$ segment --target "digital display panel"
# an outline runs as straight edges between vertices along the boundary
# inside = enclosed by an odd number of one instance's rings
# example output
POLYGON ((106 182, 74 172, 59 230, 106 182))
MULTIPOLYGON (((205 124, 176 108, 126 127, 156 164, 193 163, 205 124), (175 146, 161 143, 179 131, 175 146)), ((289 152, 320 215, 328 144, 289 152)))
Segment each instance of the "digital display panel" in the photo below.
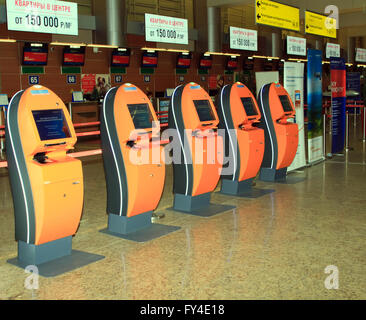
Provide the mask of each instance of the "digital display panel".
POLYGON ((35 65, 42 66, 47 65, 48 55, 48 46, 45 44, 41 44, 38 46, 32 46, 28 43, 26 43, 23 49, 23 59, 22 64, 25 65, 35 65))
POLYGON ((153 117, 150 111, 149 105, 146 103, 142 104, 128 104, 128 108, 135 127, 135 129, 145 129, 152 128, 152 125, 153 117))
POLYGON ((130 51, 129 49, 125 51, 120 51, 117 49, 112 52, 112 57, 111 66, 114 67, 128 67, 130 63, 130 51))
POLYGON ((233 70, 237 69, 238 65, 238 60, 233 58, 229 58, 227 62, 227 64, 226 69, 229 70, 233 70))
POLYGON ((293 108, 291 104, 287 95, 280 95, 279 98, 281 102, 284 112, 292 112, 293 110, 293 108))
POLYGON ((148 52, 144 52, 142 58, 142 67, 148 67, 153 68, 157 67, 158 61, 158 56, 156 52, 152 53, 148 52))
POLYGON ((212 58, 208 57, 205 57, 201 58, 199 67, 204 69, 208 69, 212 67, 212 58))
POLYGON ((63 54, 63 65, 66 66, 84 66, 85 58, 85 48, 65 48, 63 54))
POLYGON ((192 57, 190 53, 185 54, 181 53, 179 55, 178 53, 177 63, 176 67, 179 68, 183 68, 187 69, 190 68, 191 63, 191 59, 192 57))
POLYGON ((36 110, 32 111, 33 116, 38 132, 41 141, 53 140, 60 139, 70 138, 71 136, 64 114, 62 109, 52 109, 48 110, 36 110))
MULTIPOLYGON (((170 99, 165 99, 167 100, 160 100, 159 103, 159 112, 168 112, 169 110, 170 103, 170 99)), ((161 124, 168 123, 168 119, 167 114, 161 114, 165 116, 165 117, 160 118, 160 122, 161 124)))
POLYGON ((254 116, 258 115, 258 113, 256 109, 252 98, 250 97, 242 97, 241 100, 242 103, 246 113, 248 117, 254 116))
POLYGON ((197 113, 201 122, 210 121, 215 120, 215 117, 212 111, 212 109, 209 101, 207 100, 193 100, 197 113))

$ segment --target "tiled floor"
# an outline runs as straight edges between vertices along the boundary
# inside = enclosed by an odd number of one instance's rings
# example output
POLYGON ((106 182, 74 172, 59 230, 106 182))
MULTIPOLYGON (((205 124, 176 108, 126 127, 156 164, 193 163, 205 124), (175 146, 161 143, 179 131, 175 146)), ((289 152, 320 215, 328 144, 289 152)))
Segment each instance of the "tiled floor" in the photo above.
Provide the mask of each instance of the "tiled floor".
POLYGON ((206 219, 164 210, 172 205, 172 169, 168 168, 165 191, 158 210, 167 216, 158 223, 181 226, 182 230, 148 243, 138 244, 97 232, 106 227, 107 217, 105 213, 106 197, 103 166, 100 157, 83 159, 85 183, 85 207, 80 227, 72 242, 75 249, 103 255, 106 259, 55 278, 40 278, 38 290, 27 290, 23 285, 29 274, 5 262, 16 255, 17 244, 14 239, 14 221, 11 196, 6 169, 0 172, 0 299, 325 299, 366 299, 366 199, 365 195, 366 167, 366 148, 360 141, 360 131, 352 141, 353 149, 346 157, 336 156, 331 160, 306 169, 295 175, 304 176, 306 180, 297 184, 272 184, 257 182, 257 188, 274 188, 276 192, 257 199, 238 199, 214 193, 213 202, 237 205, 237 209, 206 219), (336 265, 339 271, 339 290, 326 290, 324 283, 328 276, 324 269, 330 265, 336 265))

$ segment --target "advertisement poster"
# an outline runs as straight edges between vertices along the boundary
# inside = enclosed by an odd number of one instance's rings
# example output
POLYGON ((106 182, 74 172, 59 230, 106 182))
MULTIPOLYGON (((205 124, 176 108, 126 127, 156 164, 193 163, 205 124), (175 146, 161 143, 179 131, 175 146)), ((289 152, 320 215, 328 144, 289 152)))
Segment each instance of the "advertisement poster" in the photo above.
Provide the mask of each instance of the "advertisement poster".
POLYGON ((342 152, 344 150, 345 142, 346 113, 346 71, 345 60, 342 58, 331 58, 330 62, 331 64, 331 80, 332 102, 332 153, 334 154, 342 152))
POLYGON ((78 35, 78 7, 77 3, 61 1, 51 0, 23 1, 15 0, 7 0, 6 5, 8 31, 9 30, 57 34, 70 35, 78 35))
POLYGON ((305 134, 304 125, 304 64, 295 62, 284 62, 284 87, 288 92, 293 102, 295 107, 296 115, 294 122, 298 125, 299 133, 299 143, 297 152, 295 158, 293 162, 288 169, 289 172, 306 166, 305 134))
POLYGON ((264 72, 257 72, 255 73, 256 77, 256 84, 257 88, 256 93, 258 98, 258 96, 260 91, 263 86, 269 83, 276 82, 274 83, 278 83, 279 81, 279 72, 277 71, 268 71, 264 72))
POLYGON ((308 160, 310 164, 324 159, 323 150, 323 135, 322 98, 322 51, 310 49, 308 51, 307 87, 308 117, 308 160))
MULTIPOLYGON (((347 72, 346 77, 346 90, 349 91, 355 91, 359 93, 359 95, 350 97, 349 99, 354 100, 361 100, 361 74, 358 72, 347 72)), ((360 109, 358 108, 349 108, 348 111, 353 114, 356 112, 356 114, 360 114, 360 109)))
POLYGON ((84 94, 92 94, 97 92, 100 95, 105 95, 107 91, 111 88, 111 78, 109 74, 82 74, 81 78, 82 90, 84 94))

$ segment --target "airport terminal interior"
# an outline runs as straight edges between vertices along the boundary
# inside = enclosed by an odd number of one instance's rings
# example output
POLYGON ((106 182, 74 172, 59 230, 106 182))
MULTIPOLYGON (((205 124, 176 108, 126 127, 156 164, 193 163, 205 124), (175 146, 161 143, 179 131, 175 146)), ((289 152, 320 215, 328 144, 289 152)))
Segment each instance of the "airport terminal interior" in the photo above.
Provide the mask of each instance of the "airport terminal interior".
POLYGON ((0 300, 366 300, 365 198, 366 164, 366 4, 364 0, 104 0, 40 0, 28 1, 0 0, 0 300))

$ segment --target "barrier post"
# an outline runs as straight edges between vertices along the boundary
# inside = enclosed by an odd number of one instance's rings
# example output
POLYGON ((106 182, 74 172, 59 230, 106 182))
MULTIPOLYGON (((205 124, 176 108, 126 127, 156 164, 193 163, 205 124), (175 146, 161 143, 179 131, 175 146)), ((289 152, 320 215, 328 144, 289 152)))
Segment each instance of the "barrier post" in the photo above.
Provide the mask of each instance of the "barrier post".
POLYGON ((363 131, 363 141, 365 144, 366 140, 366 110, 364 105, 363 110, 363 127, 362 125, 363 131))
POLYGON ((325 159, 326 157, 326 140, 327 142, 326 135, 326 119, 327 117, 325 112, 324 111, 323 118, 323 155, 325 159))
POLYGON ((346 112, 346 133, 345 131, 346 139, 346 149, 345 149, 347 153, 350 149, 349 144, 349 114, 347 110, 346 112))

